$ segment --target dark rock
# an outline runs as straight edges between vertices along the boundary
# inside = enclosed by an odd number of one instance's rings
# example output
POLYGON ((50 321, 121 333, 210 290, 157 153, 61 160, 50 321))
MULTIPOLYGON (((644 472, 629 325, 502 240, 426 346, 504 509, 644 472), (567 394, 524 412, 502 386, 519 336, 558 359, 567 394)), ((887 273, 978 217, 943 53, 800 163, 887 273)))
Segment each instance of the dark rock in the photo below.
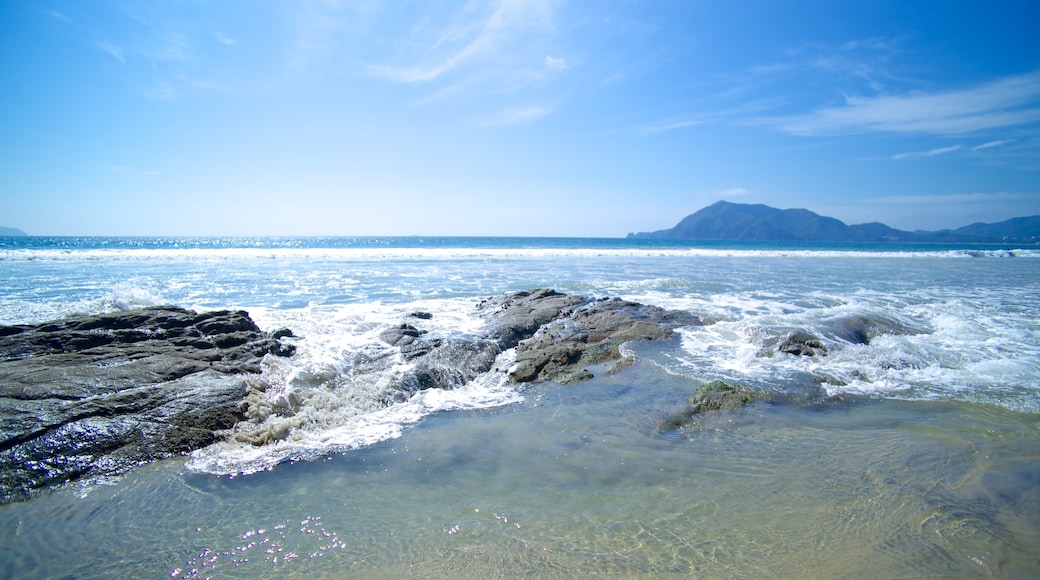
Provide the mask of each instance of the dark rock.
POLYGON ((828 352, 827 348, 820 339, 803 331, 799 330, 790 333, 777 347, 778 352, 800 356, 826 356, 828 352))
POLYGON ((688 424, 696 415, 713 411, 734 411, 758 399, 759 395, 754 391, 738 385, 729 384, 722 381, 716 380, 701 386, 689 399, 687 409, 683 412, 665 419, 662 425, 662 429, 671 429, 680 428, 688 424))
POLYGON ((512 348, 522 340, 530 337, 544 325, 558 318, 568 316, 576 308, 591 302, 589 298, 561 294, 552 289, 539 289, 528 292, 524 291, 511 293, 482 301, 477 307, 489 321, 485 333, 486 337, 497 342, 504 349, 512 348))
MULTIPOLYGON (((590 301, 586 299, 568 302, 568 306, 557 311, 556 317, 541 326, 534 334, 518 343, 516 349, 516 366, 511 375, 518 382, 541 380, 559 380, 564 377, 569 381, 591 378, 592 374, 585 367, 621 358, 620 347, 624 342, 668 339, 678 326, 699 324, 700 320, 688 312, 672 311, 613 298, 590 301)), ((525 297, 532 312, 538 312, 537 303, 531 305, 529 297, 525 297)), ((501 329, 504 322, 497 320, 494 327, 501 329)), ((519 328, 511 328, 511 334, 520 335, 519 328)), ((509 315, 508 320, 517 320, 515 316, 509 315)), ((563 295, 551 294, 552 299, 563 295)))
POLYGON ((419 311, 415 312, 411 312, 408 316, 424 320, 428 320, 433 318, 433 314, 428 312, 419 311))
POLYGON ((383 331, 380 335, 380 339, 392 346, 400 346, 409 344, 423 334, 419 329, 407 324, 400 324, 399 326, 383 331))
POLYGON ((400 347, 403 356, 408 360, 416 361, 413 368, 397 379, 397 387, 392 394, 392 401, 402 401, 419 391, 433 388, 452 389, 462 386, 471 381, 481 374, 491 370, 497 357, 502 351, 494 341, 483 339, 444 338, 430 341, 418 340, 400 347))
POLYGON ((292 330, 286 328, 282 328, 274 331, 270 334, 271 338, 277 340, 283 338, 287 338, 294 337, 294 334, 292 330))
POLYGON ((729 384, 722 381, 716 380, 698 388, 695 394, 689 399, 690 413, 695 414, 710 411, 730 411, 735 410, 755 400, 756 396, 755 392, 742 386, 729 384))
POLYGON ((519 382, 553 380, 563 383, 590 379, 594 375, 585 367, 623 358, 619 348, 624 342, 668 338, 676 327, 701 322, 689 313, 666 310, 613 298, 596 300, 585 297, 565 295, 549 288, 509 293, 481 301, 476 307, 488 322, 478 336, 466 338, 430 338, 426 333, 406 323, 383 331, 379 337, 386 343, 398 347, 402 359, 415 363, 413 369, 400 378, 392 400, 403 400, 420 390, 431 388, 455 388, 492 369, 498 353, 516 347, 516 363, 510 372, 510 379, 519 382))
POLYGON ((267 354, 290 356, 295 347, 261 331, 244 311, 194 312, 178 308, 161 307, 69 319, 33 326, 0 327, 0 503, 25 498, 34 489, 84 477, 95 478, 120 474, 140 463, 191 451, 213 442, 218 431, 229 428, 241 417, 239 408, 245 393, 245 377, 260 372, 260 360, 267 354))

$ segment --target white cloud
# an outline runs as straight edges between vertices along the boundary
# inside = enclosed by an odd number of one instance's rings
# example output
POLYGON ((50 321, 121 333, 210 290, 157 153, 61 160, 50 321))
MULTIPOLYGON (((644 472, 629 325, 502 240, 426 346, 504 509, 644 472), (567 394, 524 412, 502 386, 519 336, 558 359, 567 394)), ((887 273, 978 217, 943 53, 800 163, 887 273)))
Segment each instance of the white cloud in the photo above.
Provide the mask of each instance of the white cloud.
POLYGON ((974 147, 970 151, 975 151, 998 147, 1011 142, 1015 139, 1004 139, 1000 140, 991 141, 974 147))
POLYGON ((923 156, 928 157, 949 153, 963 149, 963 145, 956 145, 928 150, 927 151, 903 153, 891 156, 893 160, 897 160, 912 157, 919 157, 923 156))
MULTIPOLYGON (((477 67, 501 72, 515 67, 503 65, 503 61, 508 61, 532 49, 533 32, 545 31, 551 18, 553 4, 548 0, 500 0, 490 13, 474 14, 472 9, 466 9, 452 16, 450 23, 413 31, 414 40, 405 50, 406 55, 399 60, 413 61, 406 64, 384 64, 372 65, 368 68, 376 75, 392 81, 410 84, 431 82, 465 67, 477 67)), ((566 60, 559 58, 545 57, 543 64, 550 67, 566 66, 566 60)))
POLYGON ((905 95, 885 95, 877 97, 847 97, 845 105, 821 109, 806 115, 764 120, 794 134, 807 136, 847 134, 870 132, 925 133, 941 135, 954 135, 1001 128, 1020 126, 1040 122, 1040 71, 1008 77, 970 88, 936 93, 913 93, 905 95))
POLYGON ((659 133, 701 125, 704 121, 697 119, 674 119, 648 125, 643 127, 643 132, 649 134, 659 133))
POLYGON ((235 44, 236 40, 227 36, 219 31, 214 31, 213 34, 217 41, 225 45, 231 46, 235 44))
POLYGON ((124 55, 124 51, 122 48, 107 42, 100 42, 96 43, 97 48, 108 54, 121 62, 126 62, 126 59, 124 55))
POLYGON ((545 67, 553 70, 562 71, 567 70, 569 66, 566 59, 549 56, 546 56, 544 60, 545 67))
POLYGON ((530 106, 528 107, 520 107, 507 109, 485 119, 481 124, 484 126, 494 126, 520 124, 537 120, 551 114, 552 110, 544 107, 536 106, 530 106))
POLYGON ((65 22, 71 22, 71 19, 65 14, 55 10, 47 10, 47 14, 56 19, 65 22))

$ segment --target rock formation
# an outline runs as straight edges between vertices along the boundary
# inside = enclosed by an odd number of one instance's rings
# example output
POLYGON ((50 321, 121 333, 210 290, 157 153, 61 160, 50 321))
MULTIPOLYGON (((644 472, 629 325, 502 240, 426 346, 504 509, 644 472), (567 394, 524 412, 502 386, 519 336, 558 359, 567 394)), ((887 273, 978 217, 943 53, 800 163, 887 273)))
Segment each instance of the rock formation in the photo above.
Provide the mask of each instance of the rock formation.
POLYGON ((596 299, 559 293, 550 288, 510 293, 484 300, 476 306, 487 321, 484 331, 473 340, 429 338, 426 333, 408 322, 382 332, 383 342, 400 347, 403 357, 417 361, 414 373, 417 388, 457 386, 492 368, 496 355, 508 349, 516 347, 516 362, 509 375, 516 382, 547 380, 564 383, 591 378, 592 374, 586 367, 622 358, 619 346, 626 342, 669 338, 676 327, 701 323, 698 318, 686 312, 672 311, 613 298, 596 299))
POLYGON ((482 303, 480 308, 488 313, 493 335, 510 338, 500 346, 511 347, 515 338, 517 363, 510 376, 519 383, 540 380, 570 382, 591 378, 591 374, 585 367, 621 358, 619 348, 624 342, 666 339, 679 326, 700 324, 700 320, 686 312, 672 311, 613 298, 596 300, 559 294, 550 289, 513 293, 482 303))
MULTIPOLYGON (((47 324, 0 327, 0 503, 27 497, 32 490, 82 478, 98 478, 120 474, 141 463, 198 449, 217 440, 228 429, 249 425, 248 390, 264 383, 256 377, 264 355, 292 356, 291 331, 262 332, 243 311, 198 313, 178 308, 162 307, 93 316, 73 317, 47 324)), ((384 357, 411 363, 407 371, 394 377, 383 403, 392 404, 427 388, 456 388, 491 370, 501 352, 515 347, 515 363, 507 372, 517 383, 544 380, 566 383, 593 377, 589 367, 623 358, 619 347, 625 342, 665 339, 679 326, 701 323, 694 315, 612 298, 594 299, 542 289, 509 293, 479 302, 476 308, 487 321, 482 331, 467 337, 432 336, 420 326, 436 314, 414 311, 405 321, 382 332, 379 338, 397 351, 384 357)), ((373 367, 390 369, 395 360, 372 360, 373 367)))
POLYGON ((268 353, 289 357, 295 347, 282 341, 292 333, 284 330, 273 334, 263 333, 243 311, 198 312, 166 307, 70 318, 46 324, 0 327, 0 503, 20 499, 34 489, 80 478, 96 478, 119 474, 143 462, 187 452, 214 442, 218 430, 230 428, 241 417, 239 406, 244 394, 246 376, 260 372, 260 359, 268 353))

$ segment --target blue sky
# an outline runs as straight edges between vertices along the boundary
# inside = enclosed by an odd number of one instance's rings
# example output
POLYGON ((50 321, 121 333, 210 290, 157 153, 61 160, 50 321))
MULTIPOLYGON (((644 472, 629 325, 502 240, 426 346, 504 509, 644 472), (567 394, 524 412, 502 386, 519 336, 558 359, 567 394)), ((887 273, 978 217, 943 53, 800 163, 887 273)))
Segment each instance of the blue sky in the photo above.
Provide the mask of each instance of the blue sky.
POLYGON ((0 4, 0 208, 0 223, 38 235, 460 235, 615 236, 670 227, 686 215, 719 200, 805 208, 854 224, 878 220, 901 229, 940 229, 1040 213, 1040 2, 1028 1, 613 1, 507 0, 482 2, 353 0, 204 1, 6 0, 0 4))

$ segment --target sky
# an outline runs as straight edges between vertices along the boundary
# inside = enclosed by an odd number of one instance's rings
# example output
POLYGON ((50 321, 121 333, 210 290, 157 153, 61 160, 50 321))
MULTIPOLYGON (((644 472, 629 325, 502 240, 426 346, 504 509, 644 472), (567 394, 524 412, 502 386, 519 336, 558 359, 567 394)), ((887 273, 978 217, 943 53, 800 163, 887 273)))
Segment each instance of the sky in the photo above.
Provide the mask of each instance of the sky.
POLYGON ((0 224, 38 235, 219 236, 489 235, 611 237, 672 227, 685 216, 720 200, 811 210, 853 224, 879 221, 903 230, 937 230, 1040 213, 1040 1, 1018 1, 491 0, 487 1, 393 0, 0 0, 0 224))

